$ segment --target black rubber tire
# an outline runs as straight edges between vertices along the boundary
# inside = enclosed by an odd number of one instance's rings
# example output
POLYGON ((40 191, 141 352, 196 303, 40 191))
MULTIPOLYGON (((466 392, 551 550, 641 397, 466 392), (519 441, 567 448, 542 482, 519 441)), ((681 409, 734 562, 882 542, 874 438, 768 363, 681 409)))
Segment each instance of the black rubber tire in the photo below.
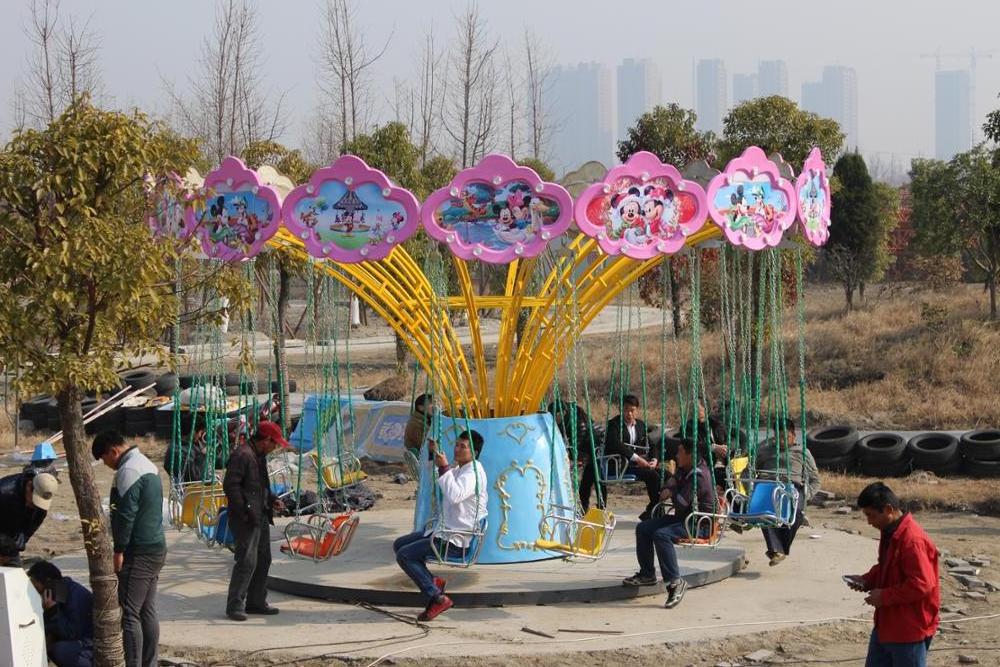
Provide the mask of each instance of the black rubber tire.
POLYGON ((964 462, 961 456, 948 463, 940 466, 931 471, 938 477, 960 476, 962 473, 964 462))
POLYGON ((862 464, 863 469, 865 463, 883 465, 895 463, 903 457, 907 444, 906 440, 898 434, 886 432, 881 432, 868 435, 858 440, 856 447, 857 458, 862 464))
MULTIPOLYGON (((270 393, 275 394, 280 392, 280 385, 277 380, 273 380, 270 384, 270 393)), ((295 392, 297 389, 297 382, 293 379, 288 379, 288 392, 291 393, 295 392)), ((257 384, 260 386, 265 383, 261 382, 257 384)))
POLYGON ((168 372, 160 375, 156 380, 156 384, 155 388, 158 396, 171 396, 178 385, 178 376, 174 373, 168 372))
POLYGON ((186 389, 191 387, 195 380, 196 376, 189 374, 181 374, 177 376, 178 382, 180 389, 186 389))
POLYGON ((132 370, 121 375, 122 380, 125 384, 134 389, 138 389, 146 387, 156 382, 157 377, 155 372, 148 370, 132 370))
POLYGON ((1000 460, 985 460, 965 459, 963 466, 963 472, 971 477, 980 478, 995 478, 1000 477, 1000 460))
POLYGON ((225 373, 223 377, 223 382, 225 386, 239 386, 241 379, 241 375, 238 373, 225 373))
POLYGON ((163 426, 171 427, 173 423, 173 409, 164 410, 157 408, 153 408, 152 411, 154 424, 158 427, 163 426))
POLYGON ((61 429, 61 423, 57 399, 51 398, 46 402, 44 410, 45 422, 45 429, 55 432, 61 429))
POLYGON ((841 456, 828 458, 815 458, 817 466, 821 469, 837 472, 845 473, 854 471, 857 465, 857 461, 853 451, 841 456))
POLYGON ((31 398, 24 402, 22 406, 26 411, 26 418, 36 423, 40 422, 44 423, 47 419, 45 410, 47 402, 53 398, 50 395, 44 394, 31 398))
POLYGON ((146 406, 138 406, 134 407, 124 407, 124 422, 126 426, 131 423, 139 423, 148 422, 152 423, 154 418, 153 412, 153 408, 146 406))
POLYGON ((853 450, 859 439, 858 431, 851 426, 841 425, 836 425, 812 429, 807 434, 806 440, 807 448, 817 458, 832 459, 844 456, 853 450))
POLYGON ((960 442, 960 448, 964 458, 980 461, 993 461, 1000 460, 1000 430, 994 429, 983 429, 968 432, 962 435, 960 442))
POLYGON ((226 396, 241 396, 241 388, 238 384, 236 385, 227 385, 225 388, 225 392, 226 396))
POLYGON ((859 465, 861 474, 865 476, 882 478, 889 477, 902 477, 908 475, 912 469, 911 461, 905 458, 892 462, 872 462, 860 461, 859 465))
POLYGON ((912 459, 915 468, 934 471, 941 467, 949 464, 958 459, 962 459, 958 447, 958 438, 948 433, 933 432, 919 434, 911 438, 907 445, 906 455, 912 459))

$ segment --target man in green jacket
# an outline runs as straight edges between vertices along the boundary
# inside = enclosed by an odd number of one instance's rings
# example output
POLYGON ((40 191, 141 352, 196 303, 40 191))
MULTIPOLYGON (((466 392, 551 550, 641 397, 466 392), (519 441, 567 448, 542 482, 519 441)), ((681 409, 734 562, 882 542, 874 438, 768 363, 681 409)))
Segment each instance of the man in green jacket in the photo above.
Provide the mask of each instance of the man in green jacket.
POLYGON ((162 525, 163 501, 162 483, 156 466, 133 445, 129 446, 117 431, 105 431, 95 437, 92 447, 93 456, 115 471, 110 498, 110 511, 114 550, 114 565, 119 578, 119 600, 121 608, 126 667, 156 667, 158 659, 159 624, 155 606, 158 577, 166 559, 166 543, 162 525))

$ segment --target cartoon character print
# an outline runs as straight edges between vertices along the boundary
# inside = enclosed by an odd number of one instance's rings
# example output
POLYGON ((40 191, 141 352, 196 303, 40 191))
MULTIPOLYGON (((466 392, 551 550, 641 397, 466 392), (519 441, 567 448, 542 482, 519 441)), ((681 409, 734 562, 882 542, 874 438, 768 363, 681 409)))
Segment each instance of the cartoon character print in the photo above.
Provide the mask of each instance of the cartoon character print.
POLYGON ((397 211, 392 213, 391 220, 391 224, 393 231, 398 230, 400 226, 404 223, 405 217, 402 212, 397 211))
POLYGON ((675 238, 682 233, 680 222, 681 207, 672 188, 653 185, 649 185, 644 189, 643 216, 651 236, 667 239, 675 238))
POLYGON ((757 185, 751 189, 751 195, 753 199, 750 211, 754 222, 759 232, 766 234, 773 232, 776 219, 774 206, 766 202, 764 187, 757 185))
MULTIPOLYGON (((642 217, 642 203, 641 192, 638 187, 632 186, 626 190, 616 193, 610 198, 611 214, 607 230, 609 238, 616 239, 626 238, 626 234, 640 226, 644 228, 645 224, 642 217)), ((634 238, 636 233, 632 231, 630 235, 634 238)))
POLYGON ((809 169, 809 187, 807 191, 806 216, 806 227, 811 231, 815 231, 819 228, 821 221, 821 208, 819 200, 818 175, 816 169, 809 169))

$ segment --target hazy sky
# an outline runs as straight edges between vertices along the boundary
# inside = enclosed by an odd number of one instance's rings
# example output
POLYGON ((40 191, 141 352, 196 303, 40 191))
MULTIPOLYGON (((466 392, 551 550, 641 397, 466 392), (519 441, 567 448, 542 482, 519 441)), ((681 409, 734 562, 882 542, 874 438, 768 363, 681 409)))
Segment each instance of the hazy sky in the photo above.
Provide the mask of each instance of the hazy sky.
MULTIPOLYGON (((991 48, 1000 22, 1000 3, 995 0, 952 0, 945 4, 923 0, 853 0, 748 4, 707 0, 682 3, 663 0, 630 0, 619 3, 561 0, 481 0, 480 8, 496 38, 508 42, 516 55, 526 23, 546 42, 557 64, 596 60, 613 66, 626 57, 651 58, 661 67, 665 100, 692 106, 692 61, 716 56, 725 60, 730 81, 733 73, 755 71, 759 59, 784 59, 788 65, 790 97, 798 101, 803 81, 818 79, 823 65, 836 64, 857 68, 859 97, 859 132, 863 152, 895 153, 898 161, 933 153, 933 59, 920 58, 921 53, 948 53, 991 48)), ((207 0, 63 0, 63 12, 87 19, 99 35, 101 68, 108 99, 117 105, 138 105, 153 111, 165 110, 164 79, 183 87, 193 72, 202 40, 211 27, 215 4, 207 0)), ((303 143, 302 120, 316 102, 314 69, 321 12, 320 0, 260 0, 259 10, 266 79, 271 90, 288 92, 289 134, 282 138, 291 146, 303 143)), ((380 44, 392 33, 390 46, 377 67, 374 90, 383 109, 393 93, 392 79, 413 76, 423 32, 433 24, 443 43, 454 34, 454 15, 467 5, 464 0, 366 0, 359 3, 359 18, 370 44, 380 44)), ((4 19, 0 25, 0 129, 11 127, 11 95, 24 71, 29 44, 23 32, 30 0, 2 0, 4 19)), ((1000 106, 1000 51, 991 59, 982 56, 977 72, 977 128, 986 111, 1000 106)), ((943 68, 967 67, 968 59, 945 59, 943 68)))

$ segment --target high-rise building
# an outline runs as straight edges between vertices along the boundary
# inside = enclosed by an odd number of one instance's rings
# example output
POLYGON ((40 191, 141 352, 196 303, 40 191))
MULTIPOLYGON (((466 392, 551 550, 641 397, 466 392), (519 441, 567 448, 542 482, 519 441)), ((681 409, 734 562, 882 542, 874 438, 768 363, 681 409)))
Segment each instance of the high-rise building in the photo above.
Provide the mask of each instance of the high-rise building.
POLYGON ((766 61, 759 61, 758 68, 758 93, 760 97, 767 97, 776 95, 784 97, 788 97, 788 77, 786 63, 782 60, 776 60, 766 61))
POLYGON ((956 154, 970 150, 973 142, 971 80, 969 70, 947 70, 935 72, 935 158, 949 160, 956 154))
POLYGON ((548 113, 555 126, 552 144, 554 170, 564 172, 578 167, 586 161, 597 160, 607 165, 614 163, 614 139, 612 79, 610 69, 598 63, 580 63, 573 65, 556 67, 553 71, 551 92, 547 97, 549 106, 548 113))
POLYGON ((737 73, 733 75, 733 97, 732 104, 735 106, 758 97, 758 76, 755 74, 745 74, 737 73))
POLYGON ((623 140, 627 135, 627 131, 642 114, 649 111, 662 101, 662 81, 659 69, 653 61, 646 59, 639 60, 627 58, 617 67, 617 140, 623 140))
POLYGON ((824 66, 821 80, 817 82, 807 82, 802 85, 801 107, 806 110, 837 121, 845 135, 845 147, 852 149, 859 145, 858 130, 858 106, 857 77, 854 68, 838 66, 824 66))
POLYGON ((716 59, 698 60, 695 69, 695 96, 697 120, 696 124, 699 130, 721 133, 723 117, 728 107, 727 102, 727 80, 725 64, 722 60, 716 59))

